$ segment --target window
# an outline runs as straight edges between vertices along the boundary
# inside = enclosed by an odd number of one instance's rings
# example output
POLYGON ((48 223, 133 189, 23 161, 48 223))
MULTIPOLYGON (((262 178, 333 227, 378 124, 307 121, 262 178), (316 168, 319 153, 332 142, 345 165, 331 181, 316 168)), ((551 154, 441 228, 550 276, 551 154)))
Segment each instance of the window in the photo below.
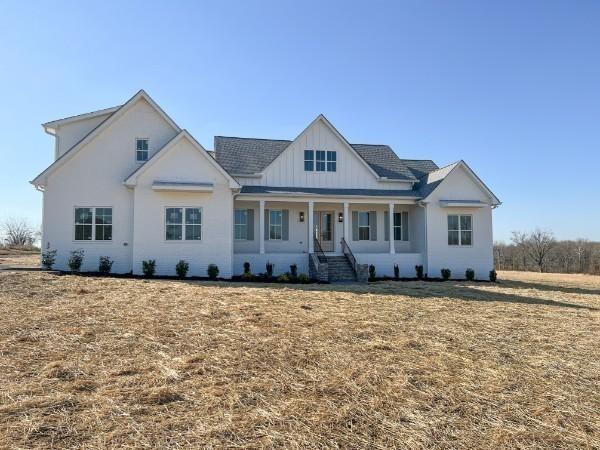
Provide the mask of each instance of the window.
POLYGON ((112 241, 112 208, 100 207, 96 208, 88 207, 77 207, 74 211, 74 216, 75 234, 74 239, 77 241, 89 241, 93 240, 102 241, 112 241))
POLYGON ((326 162, 325 155, 326 157, 326 152, 321 150, 317 150, 316 153, 316 171, 325 171, 326 169, 326 162))
POLYGON ((247 237, 248 223, 248 215, 246 209, 235 209, 234 214, 234 238, 237 240, 246 240, 248 236, 247 237))
POLYGON ((393 217, 394 240, 402 240, 402 214, 403 213, 399 212, 393 214, 394 218, 393 217))
POLYGON ((202 212, 200 208, 179 208, 166 208, 165 213, 165 229, 165 240, 201 240, 202 212))
POLYGON ((327 151, 327 171, 330 172, 335 172, 336 170, 336 152, 334 151, 327 151))
POLYGON ((136 141, 136 161, 141 162, 147 161, 148 159, 148 139, 146 138, 137 138, 136 141))
POLYGON ((448 215, 448 245, 459 246, 468 246, 472 245, 472 215, 448 215))
POLYGON ((282 240, 282 210, 269 210, 269 240, 282 240))
POLYGON ((304 150, 304 170, 307 171, 314 171, 314 151, 312 150, 304 150))
POLYGON ((370 240, 370 216, 369 212, 358 212, 358 222, 359 236, 359 240, 370 240))

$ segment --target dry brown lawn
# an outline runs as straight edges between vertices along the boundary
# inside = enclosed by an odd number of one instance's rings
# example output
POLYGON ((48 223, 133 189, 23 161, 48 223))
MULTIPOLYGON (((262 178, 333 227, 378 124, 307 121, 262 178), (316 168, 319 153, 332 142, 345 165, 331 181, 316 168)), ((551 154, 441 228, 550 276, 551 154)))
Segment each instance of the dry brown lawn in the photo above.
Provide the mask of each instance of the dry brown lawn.
POLYGON ((40 262, 40 255, 39 251, 35 251, 23 250, 23 251, 12 249, 8 249, 0 248, 0 267, 5 266, 39 266, 40 262))
POLYGON ((0 272, 0 447, 15 449, 82 448, 539 448, 600 448, 600 277, 501 273, 501 283, 431 282, 383 282, 370 285, 293 286, 120 279, 49 275, 45 273, 0 272))

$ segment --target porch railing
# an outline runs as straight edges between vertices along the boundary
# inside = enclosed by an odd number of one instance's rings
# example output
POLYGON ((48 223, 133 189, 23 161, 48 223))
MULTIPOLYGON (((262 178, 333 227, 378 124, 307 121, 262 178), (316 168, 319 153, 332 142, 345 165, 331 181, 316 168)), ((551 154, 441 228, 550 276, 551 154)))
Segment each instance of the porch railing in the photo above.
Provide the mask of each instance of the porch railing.
POLYGON ((350 263, 356 275, 357 274, 358 274, 357 268, 357 264, 356 259, 351 250, 344 237, 342 237, 341 240, 341 245, 343 254, 344 254, 350 263))
POLYGON ((327 259, 325 254, 319 242, 315 237, 314 240, 314 250, 319 260, 319 262, 324 263, 322 262, 327 262, 327 259))

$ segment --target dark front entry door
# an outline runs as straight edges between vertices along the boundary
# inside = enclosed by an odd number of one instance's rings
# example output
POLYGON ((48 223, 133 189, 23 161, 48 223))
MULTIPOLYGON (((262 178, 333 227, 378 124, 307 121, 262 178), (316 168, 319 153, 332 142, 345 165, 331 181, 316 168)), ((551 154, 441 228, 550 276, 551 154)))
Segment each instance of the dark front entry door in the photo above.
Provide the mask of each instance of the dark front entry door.
POLYGON ((314 213, 314 233, 315 237, 319 242, 323 251, 326 252, 334 252, 334 233, 333 212, 325 212, 319 211, 314 213))

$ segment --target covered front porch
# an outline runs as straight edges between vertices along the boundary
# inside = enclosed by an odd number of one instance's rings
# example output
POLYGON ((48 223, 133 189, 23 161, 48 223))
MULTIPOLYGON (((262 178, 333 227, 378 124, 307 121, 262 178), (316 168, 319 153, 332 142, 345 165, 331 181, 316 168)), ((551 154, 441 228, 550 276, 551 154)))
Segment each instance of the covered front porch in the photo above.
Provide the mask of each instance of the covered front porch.
POLYGON ((242 274, 244 262, 249 262, 253 273, 265 272, 266 262, 273 263, 275 274, 287 272, 291 264, 297 264, 298 272, 310 273, 310 255, 318 257, 321 262, 343 255, 361 265, 375 265, 378 276, 393 276, 394 265, 399 265, 402 276, 413 276, 415 265, 422 264, 425 245, 425 230, 424 210, 415 204, 415 200, 398 198, 324 198, 289 196, 274 197, 241 195, 234 200, 234 275, 242 274))

